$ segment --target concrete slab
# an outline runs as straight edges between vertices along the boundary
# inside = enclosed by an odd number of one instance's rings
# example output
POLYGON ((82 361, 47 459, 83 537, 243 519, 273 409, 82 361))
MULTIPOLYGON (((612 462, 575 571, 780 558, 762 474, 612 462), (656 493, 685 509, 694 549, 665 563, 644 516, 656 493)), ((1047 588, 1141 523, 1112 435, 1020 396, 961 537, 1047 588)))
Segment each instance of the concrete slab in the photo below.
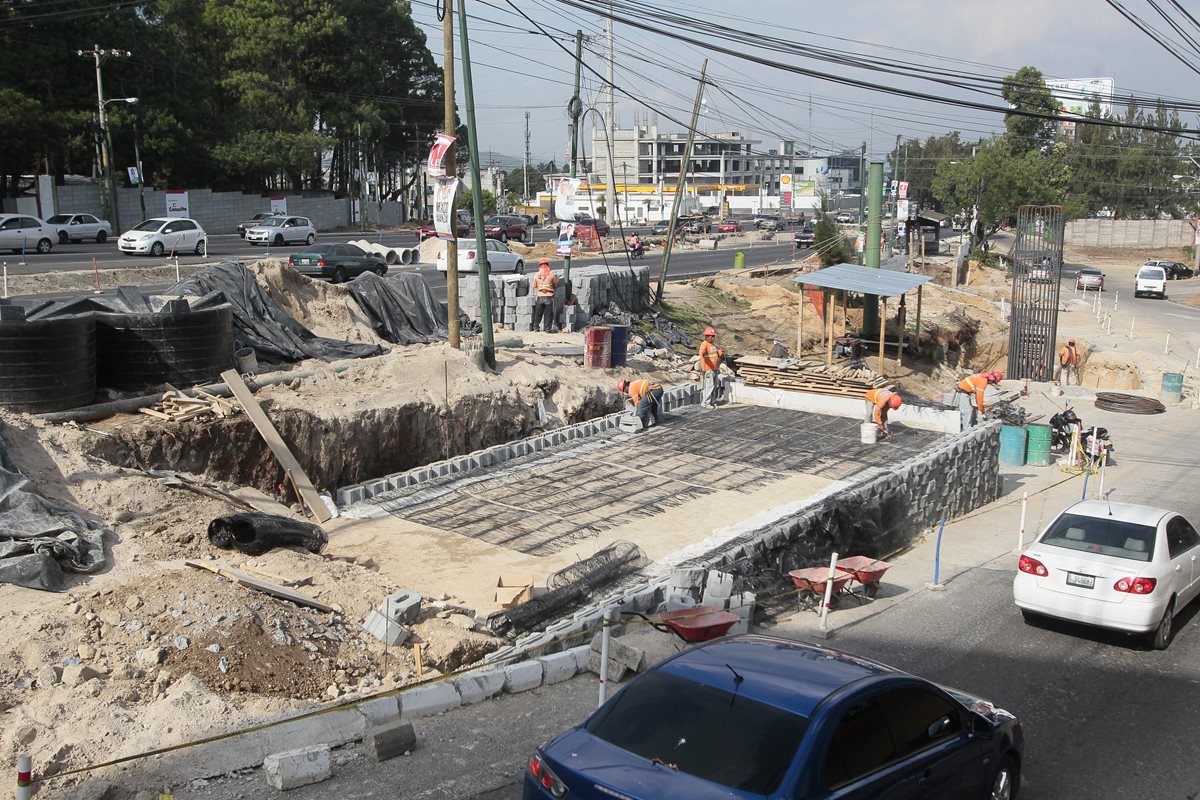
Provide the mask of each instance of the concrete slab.
POLYGON ((542 681, 543 685, 550 685, 564 681, 574 676, 578 668, 576 655, 568 651, 537 658, 536 660, 541 663, 543 670, 543 676, 542 681))
POLYGON ((454 685, 447 681, 439 682, 406 690, 401 696, 401 718, 406 720, 443 713, 461 705, 462 700, 454 685))
POLYGON ((543 665, 538 661, 534 660, 507 665, 504 669, 505 676, 504 691, 511 693, 518 693, 531 690, 541 684, 543 665))
POLYGON ((289 790, 326 780, 332 775, 329 745, 318 745, 271 754, 263 761, 263 772, 267 782, 277 790, 289 790))
POLYGON ((506 674, 503 668, 477 670, 451 679, 461 698, 462 705, 472 705, 500 693, 505 688, 506 674))

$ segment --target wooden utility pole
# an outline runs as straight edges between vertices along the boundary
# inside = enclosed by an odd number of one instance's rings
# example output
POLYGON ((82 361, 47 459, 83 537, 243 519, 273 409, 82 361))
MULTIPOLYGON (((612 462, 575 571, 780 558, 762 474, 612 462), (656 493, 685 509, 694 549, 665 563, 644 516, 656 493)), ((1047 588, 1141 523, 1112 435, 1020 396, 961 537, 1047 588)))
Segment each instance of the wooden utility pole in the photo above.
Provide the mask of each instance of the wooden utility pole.
POLYGON ((662 302, 670 255, 675 235, 680 205, 694 141, 697 122, 702 100, 708 59, 705 59, 702 66, 682 161, 668 229, 655 299, 656 304, 661 306, 662 302))
MULTIPOLYGON (((570 175, 573 180, 577 175, 578 140, 579 122, 582 112, 582 103, 579 96, 580 92, 583 36, 581 29, 577 31, 575 37, 575 56, 574 93, 568 105, 568 113, 571 119, 570 130, 570 175)), ((569 252, 564 259, 564 274, 565 298, 569 302, 572 294, 570 278, 571 256, 569 252)))
MULTIPOLYGON (((457 260, 458 255, 456 202, 451 209, 451 238, 445 242, 445 252, 447 272, 447 303, 448 331, 450 346, 456 349, 461 349, 461 338, 459 314, 459 290, 457 260)), ((444 119, 445 135, 452 137, 456 135, 456 125, 454 79, 453 10, 453 4, 447 1, 444 5, 443 32, 444 83, 444 119)), ((444 158, 447 176, 457 177, 455 147, 453 142, 447 149, 444 158)), ((422 209, 425 205, 424 194, 421 199, 422 209)))

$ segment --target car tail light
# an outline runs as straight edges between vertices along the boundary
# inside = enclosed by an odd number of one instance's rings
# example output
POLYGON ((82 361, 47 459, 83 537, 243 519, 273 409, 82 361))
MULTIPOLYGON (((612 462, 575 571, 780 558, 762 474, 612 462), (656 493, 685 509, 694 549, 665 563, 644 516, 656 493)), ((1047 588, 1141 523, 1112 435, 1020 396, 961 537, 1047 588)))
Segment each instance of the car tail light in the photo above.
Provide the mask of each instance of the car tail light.
POLYGON ((1151 593, 1156 586, 1157 582, 1156 578, 1140 577, 1135 578, 1123 578, 1117 581, 1114 585, 1114 589, 1120 592, 1141 595, 1146 595, 1151 593))
POLYGON ((289 266, 294 266, 295 264, 295 260, 293 256, 289 255, 288 260, 289 266))
POLYGON ((1048 575, 1048 570, 1040 561, 1025 555, 1020 556, 1018 567, 1020 571, 1026 573, 1044 577, 1048 575))
POLYGON ((326 265, 326 261, 324 257, 320 256, 317 261, 317 265, 321 267, 327 266, 326 265))
POLYGON ((534 754, 529 758, 528 771, 538 785, 546 790, 553 798, 565 798, 568 794, 568 789, 556 775, 551 771, 538 754, 534 754))
POLYGON ((474 260, 476 256, 476 252, 473 250, 469 250, 467 256, 468 260, 474 260))

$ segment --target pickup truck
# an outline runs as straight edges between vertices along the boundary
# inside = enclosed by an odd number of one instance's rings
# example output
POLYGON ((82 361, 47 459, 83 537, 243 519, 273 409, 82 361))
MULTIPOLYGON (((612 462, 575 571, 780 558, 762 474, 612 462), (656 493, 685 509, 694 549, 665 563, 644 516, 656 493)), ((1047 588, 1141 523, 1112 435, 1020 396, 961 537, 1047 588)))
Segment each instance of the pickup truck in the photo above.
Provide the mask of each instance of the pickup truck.
POLYGON ((793 239, 796 248, 807 248, 815 246, 815 227, 806 225, 795 233, 793 239))

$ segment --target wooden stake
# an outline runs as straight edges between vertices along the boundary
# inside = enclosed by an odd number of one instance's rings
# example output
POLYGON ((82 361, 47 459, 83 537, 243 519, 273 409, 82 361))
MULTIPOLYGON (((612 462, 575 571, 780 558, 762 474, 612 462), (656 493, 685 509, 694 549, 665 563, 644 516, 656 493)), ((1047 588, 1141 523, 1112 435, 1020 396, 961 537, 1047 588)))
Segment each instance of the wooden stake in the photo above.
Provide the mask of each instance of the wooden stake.
POLYGON ((915 335, 918 352, 919 353, 922 305, 922 290, 923 286, 919 285, 917 288, 917 307, 916 318, 915 335))
POLYGON ((835 298, 831 298, 831 292, 828 290, 824 290, 824 302, 826 310, 825 320, 826 340, 826 365, 832 365, 833 342, 834 336, 834 327, 833 316, 836 311, 836 302, 835 298))
POLYGON ((803 352, 804 312, 805 296, 805 288, 803 284, 800 285, 798 313, 798 327, 797 342, 796 357, 801 359, 803 352))
POLYGON ((887 300, 885 296, 880 296, 881 311, 880 316, 879 349, 879 373, 886 376, 886 367, 884 357, 884 349, 887 313, 887 300))
POLYGON ((422 641, 414 641, 413 646, 413 650, 415 669, 416 677, 423 677, 422 641))

